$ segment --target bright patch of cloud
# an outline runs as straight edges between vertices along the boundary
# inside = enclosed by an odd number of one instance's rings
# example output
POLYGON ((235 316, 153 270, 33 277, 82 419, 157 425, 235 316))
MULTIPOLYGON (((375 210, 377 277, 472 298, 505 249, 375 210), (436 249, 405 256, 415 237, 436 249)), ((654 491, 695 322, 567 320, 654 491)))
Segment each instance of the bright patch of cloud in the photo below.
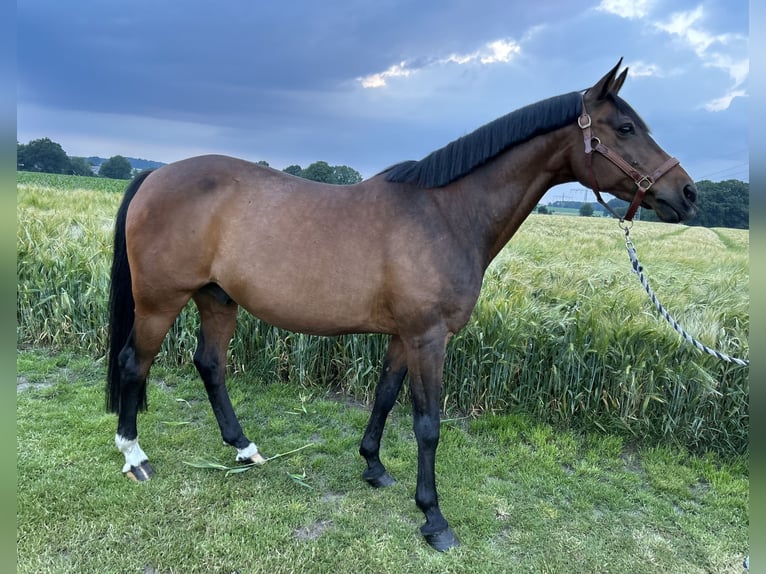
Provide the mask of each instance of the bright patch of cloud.
POLYGON ((405 60, 392 66, 385 71, 358 78, 363 88, 381 88, 386 86, 388 79, 398 77, 407 77, 424 68, 433 66, 450 64, 465 65, 477 62, 486 65, 509 62, 521 52, 521 46, 518 42, 508 39, 500 39, 488 43, 480 49, 466 54, 451 54, 445 58, 429 60, 424 64, 417 68, 410 67, 405 60))
POLYGON ((514 55, 520 53, 521 49, 518 43, 512 41, 498 40, 487 44, 487 47, 490 53, 481 57, 480 61, 484 64, 502 63, 506 63, 510 61, 514 55))
POLYGON ((393 65, 386 70, 377 74, 373 74, 360 78, 360 82, 364 88, 376 88, 385 87, 387 78, 400 77, 406 77, 412 74, 414 70, 407 68, 407 63, 403 61, 398 64, 393 65))
POLYGON ((726 71, 734 81, 734 88, 738 87, 744 83, 747 79, 749 74, 749 59, 735 60, 726 54, 714 53, 705 59, 704 64, 707 67, 717 68, 726 71))
POLYGON ((656 28, 678 37, 691 47, 699 57, 703 57, 710 46, 717 42, 725 44, 731 35, 720 35, 716 36, 709 33, 698 26, 694 26, 704 17, 704 10, 702 5, 691 11, 673 13, 668 20, 664 22, 658 22, 654 24, 656 28))
POLYGON ((727 73, 733 79, 733 85, 729 92, 723 96, 710 101, 703 107, 710 111, 721 111, 727 109, 734 98, 747 96, 746 90, 738 89, 747 79, 749 74, 749 58, 738 59, 714 49, 716 47, 722 48, 745 39, 740 36, 731 34, 713 35, 702 27, 701 22, 705 15, 703 6, 699 5, 695 10, 673 13, 667 21, 654 23, 656 28, 672 35, 676 36, 689 46, 701 60, 704 66, 721 70, 727 73))
MULTIPOLYGON (((710 101, 703 107, 710 111, 719 111, 727 109, 734 98, 747 96, 746 91, 740 88, 749 76, 749 60, 746 56, 742 58, 736 58, 721 50, 728 48, 730 53, 732 45, 746 41, 742 36, 734 34, 713 34, 704 27, 705 7, 701 4, 694 9, 672 13, 667 19, 650 22, 654 28, 677 38, 692 50, 706 67, 718 69, 727 73, 733 79, 733 85, 725 95, 710 101)), ((598 10, 629 19, 648 19, 655 0, 601 0, 598 10)), ((655 65, 638 62, 630 66, 632 75, 637 77, 660 75, 660 69, 655 65)))
POLYGON ((507 40, 501 39, 486 44, 483 49, 467 54, 453 54, 446 58, 438 61, 441 63, 454 63, 462 65, 477 61, 485 65, 499 63, 509 63, 513 57, 521 52, 521 48, 520 44, 512 40, 507 40))
POLYGON ((475 60, 479 57, 479 52, 473 52, 475 53, 462 55, 458 54, 453 54, 441 61, 444 63, 455 63, 461 65, 463 65, 475 60))
POLYGON ((602 0, 597 9, 598 10, 610 13, 628 19, 638 19, 645 18, 649 13, 655 0, 602 0))
POLYGON ((710 101, 704 105, 706 110, 714 112, 723 111, 729 108, 734 98, 739 97, 746 97, 747 93, 743 90, 731 90, 730 92, 723 96, 710 101))
POLYGON ((640 61, 639 61, 629 63, 630 75, 632 77, 643 77, 660 76, 661 74, 660 68, 657 65, 640 61))

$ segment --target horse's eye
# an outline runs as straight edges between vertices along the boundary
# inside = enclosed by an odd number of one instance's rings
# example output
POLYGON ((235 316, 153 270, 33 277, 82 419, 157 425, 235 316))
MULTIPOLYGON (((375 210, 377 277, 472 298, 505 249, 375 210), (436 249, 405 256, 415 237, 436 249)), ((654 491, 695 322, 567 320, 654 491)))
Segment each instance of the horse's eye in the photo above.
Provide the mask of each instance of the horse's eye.
POLYGON ((633 125, 629 123, 628 124, 624 124, 622 125, 618 128, 618 132, 622 135, 630 135, 635 133, 635 130, 633 125))

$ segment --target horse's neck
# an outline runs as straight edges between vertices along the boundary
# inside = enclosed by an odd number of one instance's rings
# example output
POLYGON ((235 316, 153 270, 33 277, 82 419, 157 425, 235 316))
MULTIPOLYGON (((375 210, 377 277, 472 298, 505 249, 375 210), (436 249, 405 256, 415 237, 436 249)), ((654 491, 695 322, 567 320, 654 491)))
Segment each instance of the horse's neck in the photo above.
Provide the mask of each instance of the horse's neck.
POLYGON ((544 194, 553 186, 575 180, 568 161, 570 150, 567 143, 571 138, 566 137, 563 129, 533 139, 501 154, 468 176, 456 183, 468 208, 465 213, 471 218, 470 233, 478 235, 475 239, 483 250, 482 255, 487 266, 511 238, 523 222, 535 208, 544 194))

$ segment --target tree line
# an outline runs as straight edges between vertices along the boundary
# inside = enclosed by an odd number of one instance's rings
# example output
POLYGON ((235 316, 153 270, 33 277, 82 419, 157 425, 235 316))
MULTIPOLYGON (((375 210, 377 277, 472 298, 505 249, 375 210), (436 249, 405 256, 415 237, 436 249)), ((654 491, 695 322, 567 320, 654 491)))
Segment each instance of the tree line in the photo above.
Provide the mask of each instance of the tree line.
MULTIPOLYGON (((716 182, 705 180, 695 182, 698 193, 696 204, 697 208, 697 215, 685 224, 692 226, 715 227, 724 227, 742 229, 749 229, 749 182, 733 179, 716 182)), ((607 202, 619 215, 624 215, 628 207, 628 203, 618 199, 614 199, 607 202)), ((660 221, 655 212, 651 210, 641 209, 640 214, 640 219, 646 221, 660 221)))
MULTIPOLYGON (((317 161, 304 168, 297 164, 288 166, 282 171, 291 175, 314 181, 325 183, 340 185, 349 185, 361 182, 363 178, 358 171, 348 166, 340 165, 330 166, 326 161, 317 161)), ((259 164, 269 166, 268 162, 260 161, 259 164)))
POLYGON ((74 175, 90 177, 98 176, 116 179, 130 179, 133 174, 133 169, 128 159, 120 155, 113 156, 101 164, 96 175, 93 165, 85 157, 68 156, 60 144, 47 138, 40 138, 25 144, 17 143, 17 170, 74 175))
MULTIPOLYGON (((111 157, 101 164, 96 174, 93 164, 86 158, 68 156, 61 145, 47 138, 31 140, 28 144, 17 143, 17 170, 86 176, 98 176, 116 179, 130 179, 135 171, 127 158, 119 155, 111 157)), ((330 166, 326 161, 317 161, 304 168, 297 164, 286 167, 283 171, 292 175, 315 181, 333 184, 348 185, 362 181, 362 176, 356 169, 343 165, 330 166)), ((258 164, 268 166, 268 162, 259 160, 258 164)))
MULTIPOLYGON (((689 226, 724 227, 742 229, 749 229, 749 183, 732 179, 716 182, 705 180, 695 182, 698 192, 697 202, 698 212, 694 219, 685 222, 689 226)), ((579 215, 587 217, 596 216, 614 217, 601 206, 586 202, 570 201, 557 201, 551 204, 537 206, 536 211, 541 214, 556 214, 555 208, 578 209, 579 215)), ((629 206, 628 202, 613 197, 607 204, 618 216, 624 216, 629 206)), ((641 208, 638 213, 636 219, 647 221, 660 221, 654 211, 641 208)))
MULTIPOLYGON (((695 183, 698 190, 698 215, 687 225, 749 229, 749 183, 733 179, 716 182, 704 180, 695 183)), ((21 171, 31 171, 88 176, 96 176, 93 165, 85 158, 68 156, 60 145, 46 137, 23 144, 17 143, 17 169, 21 171)), ((333 184, 348 185, 362 181, 362 175, 353 168, 343 165, 330 166, 326 161, 317 161, 304 168, 299 165, 291 165, 283 169, 285 173, 315 181, 333 184)), ((122 156, 116 155, 103 162, 98 171, 98 176, 118 179, 130 179, 134 171, 129 160, 122 156)), ((574 204, 568 207, 579 207, 579 215, 588 217, 602 213, 600 206, 595 207, 587 202, 567 202, 574 204)), ((614 197, 608 204, 619 216, 627 212, 628 203, 614 197)), ((639 216, 643 221, 659 221, 656 215, 652 210, 641 209, 639 216)), ((553 211, 543 206, 537 206, 538 213, 549 213, 553 211)), ((267 161, 258 161, 262 165, 269 166, 267 161)))

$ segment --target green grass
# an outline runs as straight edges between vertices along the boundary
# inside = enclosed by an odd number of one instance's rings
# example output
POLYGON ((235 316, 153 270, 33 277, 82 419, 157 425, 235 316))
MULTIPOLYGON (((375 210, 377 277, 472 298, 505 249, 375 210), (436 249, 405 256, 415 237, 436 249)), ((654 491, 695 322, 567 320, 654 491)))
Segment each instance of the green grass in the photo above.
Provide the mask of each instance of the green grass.
MULTIPOLYGON (((700 452, 741 455, 749 449, 749 370, 719 361, 687 345, 657 314, 630 267, 622 233, 613 219, 532 214, 487 271, 481 298, 467 327, 450 341, 444 379, 444 409, 451 417, 470 412, 521 413, 565 428, 600 429, 645 444, 670 444, 700 452)), ((118 192, 127 182, 38 174, 18 174, 17 305, 17 344, 22 348, 76 349, 83 355, 102 362, 106 345, 108 282, 113 220, 122 194, 118 192)), ((749 233, 743 230, 702 228, 638 222, 631 234, 650 282, 667 309, 700 341, 733 356, 749 357, 749 233)), ((313 337, 278 331, 242 312, 229 357, 231 372, 295 382, 320 393, 334 387, 366 403, 371 398, 387 340, 380 336, 313 337)), ((190 307, 180 315, 157 360, 166 367, 190 364, 196 341, 197 315, 190 307)))
POLYGON ((69 191, 76 190, 88 190, 112 192, 117 193, 121 195, 127 185, 128 181, 101 177, 91 177, 44 173, 17 171, 17 183, 24 186, 43 187, 69 191))
POLYGON ((117 420, 103 409, 104 367, 77 352, 22 351, 18 354, 17 419, 17 572, 38 574, 126 572, 176 573, 285 572, 375 573, 442 572, 479 573, 517 572, 554 573, 741 573, 742 558, 748 554, 749 488, 747 459, 692 455, 672 447, 639 448, 616 435, 558 429, 523 415, 484 415, 444 421, 437 462, 441 506, 463 545, 443 556, 429 549, 417 531, 423 520, 413 501, 416 473, 416 450, 409 407, 395 407, 384 436, 382 457, 398 484, 388 489, 372 490, 360 477, 364 464, 356 452, 369 411, 346 396, 242 373, 230 378, 230 393, 245 430, 267 455, 310 447, 240 474, 190 467, 187 462, 214 461, 233 466, 234 449, 224 447, 200 381, 191 370, 154 366, 149 411, 139 417, 141 441, 158 473, 151 482, 136 485, 121 476, 122 457, 112 444, 117 420))

